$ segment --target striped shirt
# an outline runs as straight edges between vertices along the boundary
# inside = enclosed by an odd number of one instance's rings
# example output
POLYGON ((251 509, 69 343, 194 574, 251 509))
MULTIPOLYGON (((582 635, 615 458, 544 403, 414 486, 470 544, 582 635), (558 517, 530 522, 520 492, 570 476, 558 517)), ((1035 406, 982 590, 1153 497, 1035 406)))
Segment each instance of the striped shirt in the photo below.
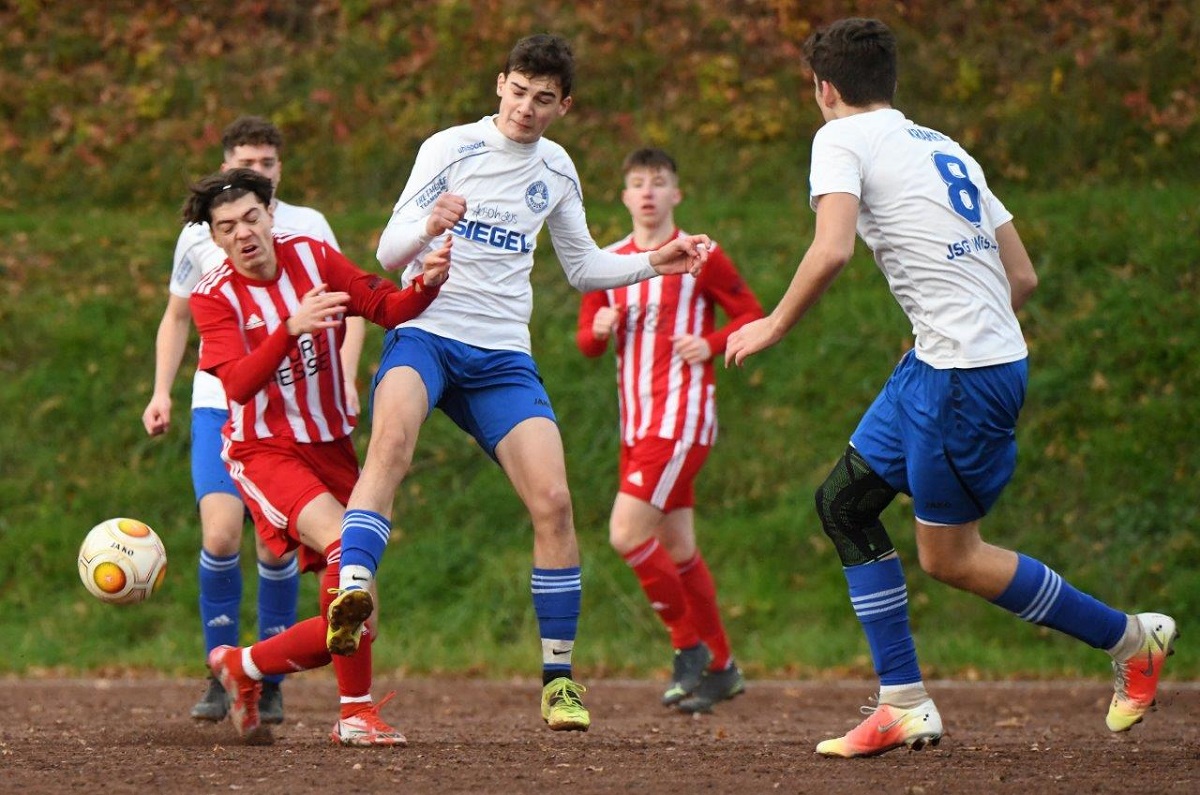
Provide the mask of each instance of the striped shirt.
MULTIPOLYGON (((200 368, 212 373, 223 365, 240 361, 265 344, 298 308, 305 293, 324 282, 331 291, 344 290, 351 293, 351 309, 374 319, 410 317, 429 303, 435 291, 408 303, 400 303, 400 292, 392 282, 363 272, 328 244, 311 238, 275 233, 275 249, 279 269, 274 280, 260 282, 237 273, 228 261, 205 275, 194 289, 189 303, 201 334, 200 368), (396 314, 396 307, 412 310, 396 314)), ((229 396, 230 419, 223 433, 233 442, 273 437, 290 438, 300 443, 329 442, 349 435, 356 421, 345 405, 345 392, 338 354, 345 331, 343 325, 300 335, 285 346, 269 380, 243 404, 229 396)))
MULTIPOLYGON (((723 351, 729 334, 746 323, 764 315, 759 302, 721 248, 713 249, 700 276, 680 275, 657 276, 629 286, 587 293, 582 300, 576 343, 587 356, 599 356, 607 346, 607 340, 595 338, 591 328, 597 311, 604 306, 618 307, 622 313, 613 337, 616 355, 621 437, 626 446, 649 436, 709 446, 717 439, 714 359, 690 365, 675 353, 671 338, 683 335, 704 337, 715 357, 723 351), (715 322, 715 308, 719 305, 729 320, 718 329, 715 322)), ((631 235, 607 248, 621 254, 640 252, 631 235)))

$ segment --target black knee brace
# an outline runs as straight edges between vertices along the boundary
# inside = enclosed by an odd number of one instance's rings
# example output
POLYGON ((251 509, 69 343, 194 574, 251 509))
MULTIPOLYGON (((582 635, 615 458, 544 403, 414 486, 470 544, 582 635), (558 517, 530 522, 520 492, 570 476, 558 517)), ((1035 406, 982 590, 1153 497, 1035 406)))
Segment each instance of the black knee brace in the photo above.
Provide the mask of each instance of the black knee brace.
POLYGON ((894 547, 879 517, 898 492, 871 470, 870 466, 852 446, 848 446, 845 454, 815 493, 817 512, 825 532, 833 542, 844 566, 852 566, 880 559, 893 552, 894 547))

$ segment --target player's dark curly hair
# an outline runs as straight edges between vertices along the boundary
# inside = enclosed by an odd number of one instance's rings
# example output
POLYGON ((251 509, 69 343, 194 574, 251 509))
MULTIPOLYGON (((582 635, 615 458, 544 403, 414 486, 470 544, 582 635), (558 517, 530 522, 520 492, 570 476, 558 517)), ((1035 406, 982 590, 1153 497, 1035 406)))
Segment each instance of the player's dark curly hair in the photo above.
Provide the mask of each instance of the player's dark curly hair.
POLYGON ((254 194, 265 207, 270 207, 274 187, 269 179, 250 169, 238 168, 212 174, 192 184, 189 189, 190 192, 181 209, 182 222, 186 225, 196 223, 211 224, 213 208, 235 201, 248 194, 254 194))
POLYGON ((845 103, 857 107, 863 107, 877 103, 892 104, 897 82, 897 46, 893 32, 880 20, 864 18, 846 18, 838 21, 812 34, 803 44, 803 57, 819 81, 829 82, 837 89, 845 103))
POLYGON ((530 77, 548 77, 558 79, 563 98, 571 96, 575 67, 574 56, 570 44, 563 37, 550 34, 534 34, 519 40, 509 53, 503 72, 506 75, 514 71, 530 77))
POLYGON ((234 149, 238 146, 248 145, 257 146, 266 145, 274 147, 281 155, 284 141, 282 133, 275 125, 263 117, 249 115, 239 117, 225 128, 222 137, 222 148, 227 157, 231 155, 234 149))

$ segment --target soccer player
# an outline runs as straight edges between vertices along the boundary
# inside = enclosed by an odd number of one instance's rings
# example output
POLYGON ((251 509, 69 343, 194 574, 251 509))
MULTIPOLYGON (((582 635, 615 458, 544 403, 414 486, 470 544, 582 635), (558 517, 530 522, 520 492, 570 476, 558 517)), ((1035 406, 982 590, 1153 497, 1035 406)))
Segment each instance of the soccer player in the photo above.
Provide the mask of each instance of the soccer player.
POLYGON ((579 696, 585 689, 572 678, 572 656, 580 607, 580 564, 561 438, 550 401, 530 352, 531 272, 538 233, 545 224, 570 284, 583 291, 633 283, 661 273, 701 270, 711 241, 704 235, 680 236, 654 252, 622 256, 601 251, 588 232, 576 168, 562 147, 542 137, 549 125, 571 109, 574 57, 566 40, 541 33, 518 41, 496 80, 499 110, 479 121, 438 132, 424 142, 379 243, 377 257, 386 270, 406 269, 406 282, 433 241, 448 232, 455 240, 455 274, 428 312, 388 333, 375 382, 371 439, 343 524, 342 590, 330 609, 330 652, 352 652, 361 623, 374 609, 368 590, 389 538, 394 496, 410 465, 420 427, 434 408, 440 408, 500 465, 531 515, 534 533, 531 590, 542 641, 543 679, 541 715, 552 730, 587 730, 591 719, 579 696))
POLYGON ((897 79, 896 42, 890 30, 878 20, 851 17, 813 34, 804 44, 804 56, 813 71, 816 101, 826 122, 813 140, 810 183, 816 233, 778 307, 766 318, 747 325, 729 337, 725 363, 743 364, 747 357, 778 342, 818 300, 852 255, 857 227, 914 328, 915 348, 904 355, 851 437, 849 447, 816 493, 817 512, 843 563, 852 606, 866 634, 880 682, 876 705, 857 729, 817 745, 818 754, 841 757, 873 756, 906 745, 915 749, 940 740, 943 722, 922 680, 909 623, 905 576, 880 514, 899 492, 912 496, 919 563, 934 579, 977 595, 1029 622, 1059 630, 1111 655, 1117 682, 1105 722, 1111 731, 1128 731, 1152 705, 1161 671, 1176 636, 1175 620, 1158 612, 1127 615, 1078 590, 1042 562, 983 541, 979 524, 1013 474, 1016 458, 1015 426, 1027 387, 1027 349, 1016 313, 1035 289, 1037 276, 1008 210, 990 190, 980 166, 961 146, 942 133, 916 124, 891 106, 897 79))
MULTIPOLYGON (((239 637, 239 616, 243 585, 240 558, 245 509, 220 457, 220 429, 227 418, 226 400, 218 379, 198 369, 193 379, 191 425, 191 473, 200 516, 202 549, 198 568, 199 608, 206 653, 220 645, 236 643, 239 637)), ((143 413, 144 428, 151 436, 167 433, 171 423, 171 389, 182 361, 192 321, 187 299, 203 274, 223 263, 226 255, 214 242, 206 225, 198 224, 183 228, 177 242, 167 304, 156 335, 154 391, 143 413)), ((277 127, 261 117, 243 116, 224 129, 222 170, 246 166, 269 178, 277 190, 282 174, 283 136, 277 127)), ((258 575, 257 606, 260 638, 266 638, 295 623, 299 573, 293 557, 278 559, 259 541, 256 546, 258 575)), ((325 217, 316 210, 272 199, 276 229, 313 237, 337 248, 337 241, 325 217)), ((362 318, 349 319, 341 361, 352 411, 358 412, 358 399, 354 381, 365 332, 362 318)), ((219 721, 227 714, 227 698, 219 682, 211 676, 206 690, 190 712, 193 719, 219 721)), ((265 681, 260 712, 265 723, 281 723, 285 717, 279 676, 265 681)))
MULTIPOLYGON (((587 293, 581 301, 576 344, 587 357, 601 356, 612 338, 616 355, 620 432, 619 489, 610 516, 610 543, 632 569, 653 609, 668 629, 674 651, 672 680, 661 702, 689 713, 711 711, 714 704, 744 692, 744 679, 733 658, 719 610, 713 578, 695 540, 693 484, 717 437, 714 358, 723 352, 728 334, 764 314, 759 302, 724 251, 714 247, 700 277, 683 274, 657 276, 637 284, 587 293), (717 328, 714 311, 719 305, 727 319, 717 328)), ((622 199, 632 218, 633 232, 607 249, 621 254, 651 251, 684 234, 675 224, 674 209, 682 199, 675 160, 662 149, 650 148, 633 151, 624 161, 622 199)))
MULTIPOLYGON (((321 612, 245 649, 223 644, 209 653, 209 667, 230 696, 229 714, 239 734, 252 743, 270 741, 269 729, 260 723, 258 704, 263 678, 328 665, 326 609, 338 582, 341 516, 359 470, 350 434, 354 425, 337 356, 345 332, 344 315, 360 315, 389 328, 418 314, 433 301, 449 267, 450 241, 425 255, 422 271, 403 292, 388 279, 363 272, 326 242, 273 229, 271 180, 249 169, 237 169, 209 176, 194 185, 183 212, 185 223, 207 224, 227 259, 203 277, 188 300, 201 337, 200 369, 221 379, 230 415, 222 429, 222 456, 252 516, 258 536, 276 556, 295 555, 301 570, 315 572, 321 581, 321 612)), ((404 744, 404 736, 383 721, 371 696, 371 629, 364 630, 357 655, 333 659, 341 700, 340 717, 331 734, 336 743, 359 746, 404 744)))

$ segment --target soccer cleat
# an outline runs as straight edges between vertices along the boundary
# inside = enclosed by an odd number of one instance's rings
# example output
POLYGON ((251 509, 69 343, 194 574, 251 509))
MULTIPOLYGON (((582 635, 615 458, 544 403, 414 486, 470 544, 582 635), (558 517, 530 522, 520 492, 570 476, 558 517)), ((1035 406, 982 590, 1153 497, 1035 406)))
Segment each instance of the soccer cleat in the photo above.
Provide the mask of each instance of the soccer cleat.
POLYGON ((690 695, 678 702, 677 706, 680 711, 693 714, 711 712, 715 704, 721 701, 731 699, 745 691, 745 680, 736 664, 731 661, 729 667, 720 671, 705 670, 698 684, 690 695))
POLYGON ((692 693, 700 683, 704 673, 712 659, 711 653, 702 642, 686 649, 676 649, 674 653, 672 683, 662 695, 661 702, 664 706, 674 706, 692 693))
POLYGON ((339 590, 328 608, 327 648, 330 653, 343 656, 353 655, 358 649, 364 624, 373 612, 373 599, 366 589, 354 589, 352 590, 339 590))
POLYGON ((587 690, 584 686, 566 677, 559 677, 544 686, 541 701, 541 714, 550 729, 557 731, 587 731, 590 726, 590 714, 582 703, 580 695, 587 690))
POLYGON ((258 704, 261 694, 261 682, 248 677, 242 669, 240 657, 242 649, 223 645, 215 648, 209 654, 208 663, 212 672, 219 680, 229 699, 229 716, 238 734, 248 744, 269 744, 274 741, 269 728, 261 724, 258 708, 258 704))
POLYGON ((930 698, 915 708, 905 709, 885 704, 874 706, 863 706, 860 711, 869 716, 854 729, 842 737, 823 741, 816 746, 816 753, 829 757, 841 757, 846 758, 875 756, 906 745, 914 751, 923 749, 926 744, 937 746, 944 731, 939 712, 930 698))
POLYGON ((284 713, 283 698, 279 682, 263 681, 258 706, 260 721, 264 724, 282 724, 284 720, 284 713))
POLYGON ((1140 649, 1124 662, 1113 661, 1115 677, 1115 692, 1106 717, 1107 727, 1114 732, 1128 731, 1134 725, 1142 721, 1144 714, 1154 705, 1157 686, 1165 659, 1174 653, 1173 645, 1178 636, 1175 622, 1171 617, 1156 613, 1144 613, 1134 616, 1144 630, 1145 639, 1140 649))
POLYGON ((408 744, 403 734, 385 722, 379 715, 379 710, 396 694, 392 692, 378 702, 365 708, 352 716, 339 719, 333 729, 330 736, 334 743, 344 746, 362 747, 383 746, 400 746, 408 744))
POLYGON ((225 690, 215 676, 210 675, 207 680, 207 687, 200 699, 191 709, 190 715, 194 720, 217 721, 224 720, 228 712, 228 701, 225 690))

